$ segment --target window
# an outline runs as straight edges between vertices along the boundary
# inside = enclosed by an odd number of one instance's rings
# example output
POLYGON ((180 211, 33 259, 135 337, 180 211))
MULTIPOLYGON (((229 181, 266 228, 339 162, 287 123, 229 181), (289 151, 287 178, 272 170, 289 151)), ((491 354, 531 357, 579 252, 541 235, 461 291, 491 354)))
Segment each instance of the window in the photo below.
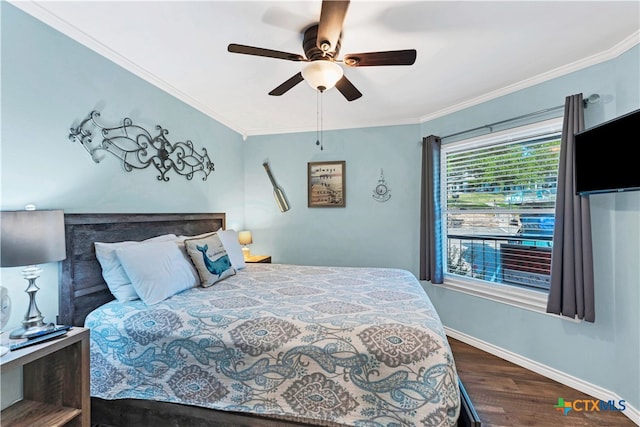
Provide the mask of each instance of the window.
POLYGON ((441 152, 441 190, 443 211, 443 244, 445 283, 456 282, 487 289, 493 288, 489 292, 518 293, 517 289, 533 291, 546 296, 550 283, 551 249, 553 245, 554 212, 561 132, 561 118, 486 136, 443 145, 441 152))

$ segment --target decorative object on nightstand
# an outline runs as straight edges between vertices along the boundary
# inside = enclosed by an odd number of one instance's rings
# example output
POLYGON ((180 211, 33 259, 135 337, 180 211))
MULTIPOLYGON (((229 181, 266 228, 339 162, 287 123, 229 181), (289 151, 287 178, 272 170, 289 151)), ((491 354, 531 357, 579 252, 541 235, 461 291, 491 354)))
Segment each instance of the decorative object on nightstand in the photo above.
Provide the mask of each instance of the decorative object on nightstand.
MULTIPOLYGON (((3 331, 9 320, 11 311, 11 301, 8 292, 7 288, 0 286, 0 331, 3 331)), ((1 346, 0 344, 0 356, 4 355, 9 351, 9 347, 1 346)))
POLYGON ((251 256, 249 248, 245 245, 251 244, 252 242, 252 236, 250 231, 241 231, 238 233, 238 237, 239 243, 243 245, 242 250, 245 260, 249 257, 251 256))
POLYGON ((25 211, 0 211, 0 223, 1 227, 0 242, 0 267, 26 267, 22 272, 23 277, 29 282, 25 291, 29 296, 29 306, 21 327, 11 332, 10 338, 14 339, 27 337, 45 331, 51 330, 56 326, 52 323, 44 323, 42 315, 36 304, 35 296, 39 288, 34 283, 43 271, 36 265, 66 259, 66 252, 64 222, 64 215, 62 210, 46 210, 38 211, 30 204, 25 211))

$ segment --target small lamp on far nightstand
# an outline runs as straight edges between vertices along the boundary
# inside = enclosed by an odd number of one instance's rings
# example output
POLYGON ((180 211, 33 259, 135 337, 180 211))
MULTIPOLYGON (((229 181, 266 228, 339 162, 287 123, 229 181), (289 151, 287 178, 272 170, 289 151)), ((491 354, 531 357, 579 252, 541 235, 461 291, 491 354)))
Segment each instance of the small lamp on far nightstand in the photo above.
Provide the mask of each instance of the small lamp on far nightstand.
POLYGON ((241 231, 238 233, 238 237, 239 243, 243 245, 242 249, 243 255, 245 259, 249 257, 250 257, 250 252, 249 247, 245 246, 252 243, 252 236, 250 231, 241 231))

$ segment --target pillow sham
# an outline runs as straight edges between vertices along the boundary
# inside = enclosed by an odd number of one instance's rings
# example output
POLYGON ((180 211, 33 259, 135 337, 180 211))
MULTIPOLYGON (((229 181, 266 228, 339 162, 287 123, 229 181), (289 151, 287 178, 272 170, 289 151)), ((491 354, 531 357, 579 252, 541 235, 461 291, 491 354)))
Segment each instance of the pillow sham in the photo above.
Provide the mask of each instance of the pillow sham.
POLYGON ((102 275, 110 291, 119 302, 123 302, 135 300, 139 298, 129 278, 126 274, 119 261, 115 251, 120 248, 133 245, 156 241, 173 241, 177 238, 175 234, 168 234, 154 237, 143 241, 125 241, 113 243, 94 242, 96 257, 102 269, 102 275))
POLYGON ((176 237, 175 241, 178 247, 181 251, 184 257, 192 264, 193 263, 190 256, 187 251, 185 244, 185 240, 190 239, 199 239, 211 235, 215 231, 210 231, 205 233, 197 235, 188 236, 182 235, 176 237))
POLYGON ((243 253, 238 238, 237 232, 231 228, 227 230, 219 230, 217 233, 221 241, 224 248, 229 256, 232 266, 237 270, 245 268, 246 266, 243 253))
POLYGON ((184 257, 174 240, 170 241, 151 242, 126 246, 115 250, 125 272, 130 279, 135 292, 145 304, 150 305, 156 304, 180 292, 198 286, 198 276, 193 266, 184 257))
POLYGON ((187 239, 184 241, 187 252, 196 267, 202 287, 208 287, 225 278, 236 274, 228 255, 217 233, 213 233, 207 236, 199 238, 187 239))

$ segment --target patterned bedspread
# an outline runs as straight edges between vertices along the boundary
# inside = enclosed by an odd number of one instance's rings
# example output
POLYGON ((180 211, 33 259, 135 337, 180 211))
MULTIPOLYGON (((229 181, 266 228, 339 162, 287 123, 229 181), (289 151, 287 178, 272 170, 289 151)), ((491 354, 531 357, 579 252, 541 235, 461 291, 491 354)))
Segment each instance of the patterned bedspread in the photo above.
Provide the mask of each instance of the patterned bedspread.
POLYGON ((85 321, 91 331, 91 395, 105 399, 146 399, 194 405, 217 409, 273 415, 317 423, 327 422, 355 426, 454 426, 459 413, 459 392, 454 361, 438 315, 418 281, 410 272, 395 269, 299 266, 278 264, 249 264, 247 268, 209 288, 190 289, 153 306, 147 306, 139 300, 125 303, 110 302, 92 312, 85 321))

